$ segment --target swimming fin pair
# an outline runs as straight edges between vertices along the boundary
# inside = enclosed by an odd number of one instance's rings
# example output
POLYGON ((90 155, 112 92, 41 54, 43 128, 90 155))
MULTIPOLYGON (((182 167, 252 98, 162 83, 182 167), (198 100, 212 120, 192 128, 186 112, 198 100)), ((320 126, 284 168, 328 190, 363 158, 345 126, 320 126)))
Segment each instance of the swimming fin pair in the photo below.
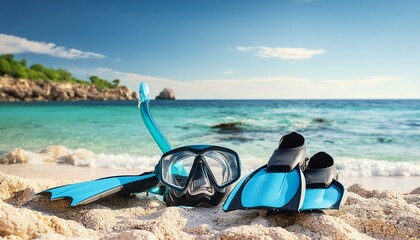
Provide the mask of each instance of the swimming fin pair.
POLYGON ((336 168, 334 164, 333 158, 324 152, 318 153, 308 160, 306 153, 305 140, 303 136, 295 132, 293 132, 282 137, 278 148, 274 151, 267 164, 254 171, 240 181, 231 192, 224 204, 223 209, 226 212, 241 209, 268 209, 269 212, 282 211, 306 211, 326 209, 338 209, 344 204, 346 189, 337 179, 336 168))

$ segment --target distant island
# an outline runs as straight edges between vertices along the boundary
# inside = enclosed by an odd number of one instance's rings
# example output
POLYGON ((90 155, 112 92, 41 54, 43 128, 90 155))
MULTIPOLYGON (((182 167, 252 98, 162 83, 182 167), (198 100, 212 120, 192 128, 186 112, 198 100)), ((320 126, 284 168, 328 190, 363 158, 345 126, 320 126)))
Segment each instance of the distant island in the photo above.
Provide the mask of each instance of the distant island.
POLYGON ((154 98, 157 100, 175 100, 176 98, 174 93, 172 89, 166 88, 164 88, 160 93, 159 95, 154 98))
POLYGON ((93 75, 89 78, 90 82, 73 77, 71 73, 65 70, 48 68, 40 64, 34 64, 28 67, 25 59, 19 61, 15 60, 13 55, 0 55, 0 101, 57 101, 80 100, 131 100, 137 98, 136 93, 124 86, 119 86, 120 80, 116 79, 111 82, 93 75))

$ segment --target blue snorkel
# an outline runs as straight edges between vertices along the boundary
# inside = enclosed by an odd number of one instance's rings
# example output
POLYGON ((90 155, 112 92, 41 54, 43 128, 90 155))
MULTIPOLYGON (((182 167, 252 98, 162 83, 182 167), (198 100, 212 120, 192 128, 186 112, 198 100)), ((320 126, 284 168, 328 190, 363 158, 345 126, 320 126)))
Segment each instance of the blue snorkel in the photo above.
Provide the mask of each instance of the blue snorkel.
MULTIPOLYGON (((148 130, 152 136, 154 140, 163 153, 170 151, 172 148, 163 134, 155 122, 151 114, 149 109, 149 105, 150 97, 149 88, 147 84, 141 81, 139 88, 139 100, 138 105, 142 119, 148 130)), ((157 186, 147 191, 156 194, 162 194, 161 187, 157 186)), ((162 193, 166 195, 166 190, 162 193)))
MULTIPOLYGON (((168 141, 159 128, 153 118, 150 111, 149 105, 150 97, 149 88, 147 84, 141 81, 139 88, 139 104, 140 112, 142 119, 148 130, 159 147, 163 154, 173 149, 172 148, 168 141)), ((181 161, 180 163, 173 167, 172 170, 173 173, 179 173, 183 175, 188 175, 183 166, 181 161)))
POLYGON ((149 92, 149 88, 147 84, 143 82, 141 82, 139 88, 139 103, 140 113, 145 124, 148 130, 159 147, 161 149, 162 153, 165 153, 173 149, 155 122, 150 112, 149 106, 150 96, 149 92))

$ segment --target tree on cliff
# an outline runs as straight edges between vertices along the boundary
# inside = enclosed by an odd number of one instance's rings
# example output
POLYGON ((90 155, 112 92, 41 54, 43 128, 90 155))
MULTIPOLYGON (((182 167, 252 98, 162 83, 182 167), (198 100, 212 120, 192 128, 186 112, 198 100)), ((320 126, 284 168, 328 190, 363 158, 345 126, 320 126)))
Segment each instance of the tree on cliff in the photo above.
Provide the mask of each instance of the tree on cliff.
POLYGON ((8 54, 6 55, 0 55, 0 75, 8 75, 17 78, 27 78, 28 76, 26 69, 26 60, 23 60, 20 62, 13 60, 13 55, 8 54))
POLYGON ((47 82, 59 82, 77 84, 82 84, 86 85, 93 84, 99 89, 117 88, 120 82, 118 79, 113 80, 112 83, 104 79, 100 79, 99 77, 95 76, 91 76, 90 79, 91 83, 87 81, 81 80, 73 77, 70 72, 62 69, 55 69, 46 67, 40 64, 33 64, 28 69, 26 60, 24 58, 20 61, 14 60, 14 56, 10 54, 6 54, 4 55, 0 55, 0 76, 8 75, 14 78, 20 78, 29 79, 34 81, 47 82))
POLYGON ((120 82, 120 80, 119 79, 115 79, 111 82, 113 82, 113 87, 118 87, 118 86, 120 82))
POLYGON ((117 79, 114 80, 113 83, 111 83, 106 80, 100 78, 96 76, 92 76, 88 79, 90 79, 91 83, 95 85, 96 87, 100 89, 115 88, 118 86, 119 82, 119 80, 117 79))

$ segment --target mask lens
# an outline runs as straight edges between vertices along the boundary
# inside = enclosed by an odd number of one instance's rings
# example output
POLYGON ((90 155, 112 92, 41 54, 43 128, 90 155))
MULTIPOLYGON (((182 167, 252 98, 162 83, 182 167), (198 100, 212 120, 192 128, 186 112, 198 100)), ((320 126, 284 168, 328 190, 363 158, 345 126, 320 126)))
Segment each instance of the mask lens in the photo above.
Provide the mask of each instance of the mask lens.
POLYGON ((206 161, 207 165, 208 165, 216 183, 220 187, 230 183, 237 179, 239 176, 239 171, 238 160, 235 154, 225 151, 215 150, 211 150, 202 154, 206 161))
POLYGON ((191 170, 195 158, 197 154, 189 151, 181 151, 183 152, 178 152, 168 155, 163 158, 161 163, 162 165, 162 181, 168 184, 177 188, 184 188, 187 184, 187 180, 191 170))

